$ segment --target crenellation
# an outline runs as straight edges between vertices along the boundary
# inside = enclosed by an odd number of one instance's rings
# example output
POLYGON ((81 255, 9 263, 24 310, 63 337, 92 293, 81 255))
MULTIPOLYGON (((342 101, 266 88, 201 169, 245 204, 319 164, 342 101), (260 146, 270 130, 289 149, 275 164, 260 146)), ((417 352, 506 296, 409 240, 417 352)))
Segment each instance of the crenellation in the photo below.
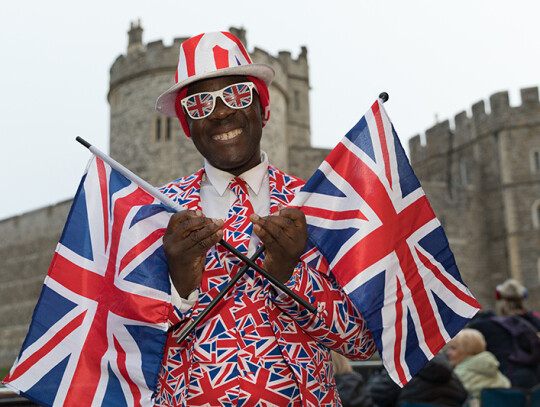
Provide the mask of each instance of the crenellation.
POLYGON ((454 116, 455 132, 458 133, 462 132, 467 130, 470 122, 470 120, 468 116, 466 111, 462 111, 454 116))
POLYGON ((289 63, 292 59, 292 55, 290 51, 287 51, 283 50, 278 52, 278 58, 286 65, 290 64, 289 63))
POLYGON ((229 32, 230 32, 238 38, 243 43, 246 48, 247 49, 248 49, 248 45, 247 40, 246 31, 244 28, 231 27, 229 28, 229 32))
POLYGON ((170 48, 165 46, 164 45, 163 40, 159 39, 160 40, 157 40, 147 43, 146 48, 147 52, 159 52, 164 50, 164 48, 170 48))
POLYGON ((454 116, 454 122, 455 125, 454 130, 454 148, 464 144, 471 140, 475 137, 475 132, 472 119, 468 115, 466 111, 463 111, 454 116))
POLYGON ((409 139, 408 146, 409 144, 409 151, 410 157, 409 157, 411 162, 417 162, 421 161, 425 159, 425 154, 426 148, 422 145, 421 136, 418 134, 409 139))
POLYGON ((491 118, 500 118, 505 116, 510 110, 509 95, 508 91, 502 91, 494 94, 490 96, 489 100, 490 104, 490 114, 491 118))
POLYGON ((287 51, 280 51, 279 54, 278 59, 285 68, 289 77, 299 80, 302 80, 308 82, 309 80, 307 56, 307 51, 304 52, 304 46, 299 56, 295 60, 292 56, 291 52, 287 51))
POLYGON ((123 81, 134 79, 140 76, 153 74, 154 71, 176 70, 178 59, 178 48, 164 45, 162 40, 157 40, 146 45, 144 49, 139 52, 130 54, 121 58, 117 58, 110 69, 110 91, 114 90, 116 86, 120 85, 123 81))
POLYGON ((445 120, 444 122, 438 123, 426 131, 426 141, 427 153, 429 156, 434 155, 443 154, 449 151, 450 147, 450 137, 451 133, 449 120, 445 120))
POLYGON ((521 97, 522 107, 525 107, 538 106, 539 102, 539 92, 538 87, 531 87, 527 88, 522 88, 520 91, 521 97))
POLYGON ((485 102, 482 100, 477 102, 472 105, 472 116, 475 122, 477 123, 485 120, 487 115, 486 113, 485 102))
POLYGON ((275 63, 276 58, 263 49, 254 46, 254 50, 250 53, 254 62, 259 63, 266 63, 273 66, 275 63))

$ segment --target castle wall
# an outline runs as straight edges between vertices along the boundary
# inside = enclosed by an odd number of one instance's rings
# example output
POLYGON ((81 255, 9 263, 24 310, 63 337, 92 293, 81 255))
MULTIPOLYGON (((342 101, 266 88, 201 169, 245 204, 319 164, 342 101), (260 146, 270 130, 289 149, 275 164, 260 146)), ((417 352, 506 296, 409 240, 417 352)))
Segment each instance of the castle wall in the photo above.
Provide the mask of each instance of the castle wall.
POLYGON ((279 168, 288 171, 289 167, 289 160, 287 136, 287 122, 286 118, 287 104, 286 96, 281 90, 272 85, 269 90, 271 103, 271 115, 269 121, 263 130, 263 136, 261 142, 261 149, 267 153, 269 158, 270 162, 279 168))
POLYGON ((423 145, 418 135, 409 141, 411 162, 437 215, 442 219, 459 267, 465 281, 482 304, 489 308, 494 305, 493 293, 495 286, 510 277, 518 278, 532 293, 530 305, 537 308, 540 304, 540 288, 538 264, 540 257, 540 231, 533 226, 532 204, 540 198, 540 172, 534 170, 531 159, 531 152, 540 150, 540 105, 537 88, 521 89, 522 103, 518 106, 510 106, 508 92, 497 92, 489 98, 489 113, 484 101, 473 104, 471 117, 464 111, 454 117, 454 128, 446 121, 436 125, 426 131, 426 141, 423 145))
POLYGON ((0 323, 0 366, 9 366, 15 361, 27 331, 29 323, 43 283, 71 205, 71 201, 67 201, 0 221, 0 256, 2 263, 0 270, 0 323))
POLYGON ((307 148, 300 146, 290 147, 289 153, 290 157, 294 157, 290 161, 289 172, 297 176, 306 181, 312 176, 322 162, 327 157, 331 150, 322 148, 307 148))

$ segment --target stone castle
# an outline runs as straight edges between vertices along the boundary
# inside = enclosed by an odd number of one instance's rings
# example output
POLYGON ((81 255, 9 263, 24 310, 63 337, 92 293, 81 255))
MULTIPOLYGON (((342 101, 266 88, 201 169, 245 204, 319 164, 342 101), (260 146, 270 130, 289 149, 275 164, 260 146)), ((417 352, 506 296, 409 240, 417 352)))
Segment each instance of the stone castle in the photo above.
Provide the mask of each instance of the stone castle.
POLYGON ((540 106, 538 87, 521 89, 521 106, 510 107, 508 92, 500 92, 492 95, 489 100, 489 113, 483 101, 473 104, 470 117, 465 111, 455 115, 453 129, 448 121, 441 122, 426 131, 424 146, 419 135, 409 141, 411 163, 437 215, 442 222, 462 275, 471 290, 484 306, 491 308, 493 304, 495 287, 509 277, 515 278, 527 287, 529 294, 528 305, 537 310, 540 305, 540 106))
MULTIPOLYGON (((490 98, 491 113, 487 114, 483 102, 475 104, 471 118, 462 112, 455 118, 455 128, 451 129, 448 121, 438 124, 426 132, 426 142, 423 146, 418 135, 410 141, 411 162, 436 212, 444 226, 464 279, 480 302, 488 308, 493 307, 493 287, 512 274, 529 287, 532 306, 538 307, 540 256, 540 109, 538 89, 522 90, 522 106, 510 108, 507 93, 496 94, 490 98)), ((111 67, 108 99, 110 106, 110 155, 153 185, 159 185, 201 168, 202 161, 191 141, 182 133, 178 121, 158 114, 153 108, 158 95, 172 85, 178 59, 179 46, 186 38, 175 39, 171 47, 158 41, 145 44, 142 39, 143 29, 138 22, 130 27, 127 53, 118 57, 111 67)), ((0 221, 0 255, 2 259, 0 295, 0 367, 12 364, 21 346, 46 273, 72 202, 64 202, 0 221)), ((287 50, 273 56, 256 47, 250 52, 254 61, 268 63, 276 72, 276 77, 269 90, 272 103, 271 120, 264 130, 262 146, 276 166, 292 174, 308 179, 330 150, 310 147, 309 78, 307 51, 304 46, 296 59, 287 50)), ((246 44, 246 34, 243 29, 231 28, 232 32, 246 44)))

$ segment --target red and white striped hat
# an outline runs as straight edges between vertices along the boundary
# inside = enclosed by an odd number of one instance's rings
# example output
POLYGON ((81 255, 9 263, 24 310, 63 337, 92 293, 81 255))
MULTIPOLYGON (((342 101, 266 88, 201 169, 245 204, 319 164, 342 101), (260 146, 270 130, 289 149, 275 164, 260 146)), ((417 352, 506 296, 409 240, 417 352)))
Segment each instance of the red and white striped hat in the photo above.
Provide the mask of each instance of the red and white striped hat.
POLYGON ((158 97, 156 104, 156 110, 167 116, 176 117, 175 102, 177 95, 181 89, 194 82, 205 79, 223 76, 239 75, 250 76, 261 79, 268 87, 272 81, 275 73, 270 65, 252 63, 251 59, 245 48, 239 39, 229 32, 212 32, 198 35, 183 42, 180 47, 179 61, 175 79, 176 84, 158 97))

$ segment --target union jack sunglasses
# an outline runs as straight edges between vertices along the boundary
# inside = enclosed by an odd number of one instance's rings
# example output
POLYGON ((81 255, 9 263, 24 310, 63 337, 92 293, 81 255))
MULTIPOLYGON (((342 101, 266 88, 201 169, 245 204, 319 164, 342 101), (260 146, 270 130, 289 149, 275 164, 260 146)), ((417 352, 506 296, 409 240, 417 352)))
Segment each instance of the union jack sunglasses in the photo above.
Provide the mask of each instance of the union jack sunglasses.
POLYGON ((210 115, 215 109, 217 97, 220 97, 226 106, 233 109, 240 109, 248 107, 253 102, 253 95, 252 91, 254 87, 253 82, 243 82, 230 85, 220 90, 208 92, 201 92, 185 97, 180 102, 191 119, 201 119, 210 115))

